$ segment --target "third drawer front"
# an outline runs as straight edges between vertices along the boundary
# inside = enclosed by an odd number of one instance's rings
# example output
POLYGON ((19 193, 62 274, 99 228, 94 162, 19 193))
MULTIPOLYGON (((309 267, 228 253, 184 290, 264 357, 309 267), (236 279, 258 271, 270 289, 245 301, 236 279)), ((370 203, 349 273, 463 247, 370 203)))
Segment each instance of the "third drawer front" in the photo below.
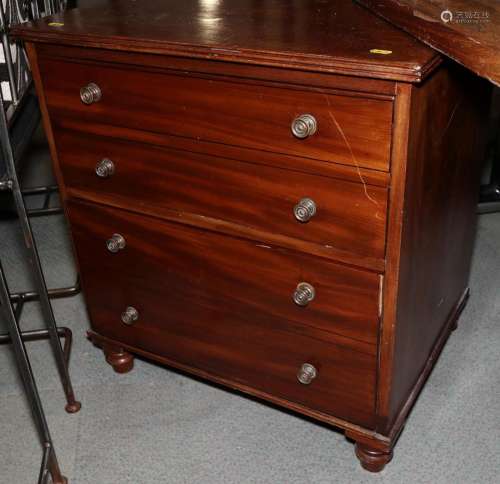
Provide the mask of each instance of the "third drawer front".
POLYGON ((377 279, 375 275, 326 264, 285 251, 261 247, 250 242, 148 219, 117 210, 84 203, 70 202, 69 214, 93 329, 102 335, 171 360, 312 408, 365 425, 372 425, 376 371, 376 347, 336 336, 335 331, 375 342, 377 328, 376 293, 377 279), (315 296, 307 305, 299 306, 293 301, 294 291, 299 282, 308 282, 315 290, 315 296), (114 254, 108 251, 105 240, 111 231, 120 231, 124 241, 114 254))
POLYGON ((182 290, 192 294, 192 302, 217 301, 222 305, 235 303, 254 315, 285 319, 303 327, 310 328, 358 341, 366 345, 376 346, 378 333, 379 276, 375 273, 351 268, 319 258, 253 241, 240 239, 170 223, 120 210, 88 203, 69 203, 69 216, 80 260, 84 257, 88 264, 82 264, 82 271, 93 264, 101 274, 107 266, 119 285, 123 275, 135 277, 138 282, 147 277, 156 277, 159 285, 166 285, 174 299, 182 290), (313 287, 313 293, 308 301, 308 293, 301 290, 301 282, 313 287))
POLYGON ((174 213, 187 212, 321 245, 323 250, 329 250, 333 257, 352 256, 383 261, 385 245, 387 189, 272 167, 188 152, 93 136, 85 136, 75 131, 57 130, 56 138, 64 180, 68 187, 93 194, 94 199, 116 196, 136 211, 147 205, 149 211, 164 210, 174 213))

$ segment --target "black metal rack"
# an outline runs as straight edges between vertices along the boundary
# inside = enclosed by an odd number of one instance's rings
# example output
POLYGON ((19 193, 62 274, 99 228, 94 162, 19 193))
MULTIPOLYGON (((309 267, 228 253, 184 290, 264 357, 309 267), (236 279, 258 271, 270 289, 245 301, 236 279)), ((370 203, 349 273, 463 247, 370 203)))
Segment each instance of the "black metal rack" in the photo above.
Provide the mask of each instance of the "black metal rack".
MULTIPOLYGON (((25 346, 25 341, 49 337, 67 401, 66 410, 71 413, 77 412, 81 405, 75 398, 68 370, 68 362, 71 343, 71 331, 67 328, 58 328, 54 316, 29 218, 17 177, 7 118, 4 110, 3 101, 0 94, 0 139, 4 160, 6 164, 6 171, 0 180, 0 190, 11 192, 22 230, 29 260, 36 286, 36 292, 10 294, 0 259, 0 310, 8 328, 8 334, 0 335, 0 343, 12 343, 16 360, 44 450, 41 469, 38 482, 42 484, 48 482, 49 473, 56 484, 67 482, 65 478, 61 475, 55 451, 25 346), (20 331, 19 321, 24 303, 30 300, 39 300, 47 329, 25 332, 20 331), (65 348, 61 346, 60 336, 65 337, 65 348)), ((71 289, 63 292, 74 293, 71 289)), ((57 291, 57 295, 61 296, 61 291, 57 291)))

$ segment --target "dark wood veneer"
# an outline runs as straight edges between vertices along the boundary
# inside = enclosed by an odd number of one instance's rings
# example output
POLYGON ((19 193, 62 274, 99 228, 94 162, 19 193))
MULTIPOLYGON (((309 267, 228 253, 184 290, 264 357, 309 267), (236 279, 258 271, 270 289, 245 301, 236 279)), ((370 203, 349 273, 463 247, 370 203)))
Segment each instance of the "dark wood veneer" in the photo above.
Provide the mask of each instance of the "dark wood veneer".
POLYGON ((349 2, 311 1, 297 9, 282 0, 260 3, 220 1, 220 31, 195 22, 181 30, 182 19, 203 19, 207 14, 199 2, 172 2, 169 9, 152 0, 137 9, 132 2, 107 2, 101 12, 80 10, 64 15, 62 28, 50 27, 47 19, 15 30, 26 41, 65 209, 70 222, 92 323, 91 340, 103 348, 106 358, 118 373, 131 370, 135 353, 265 399, 344 429, 365 469, 376 472, 385 466, 410 412, 468 298, 467 281, 473 240, 476 180, 482 144, 480 119, 489 90, 473 76, 349 2), (320 122, 318 134, 299 142, 288 131, 294 115, 315 111, 320 122), (294 222, 290 209, 298 197, 311 196, 319 202, 317 216, 304 225, 294 222), (102 85, 104 97, 98 104, 82 106, 77 91, 91 80, 102 85), (313 283, 317 297, 305 308, 291 302, 297 282, 313 283), (106 156, 118 160, 114 177, 99 181, 93 173, 94 163, 106 156), (308 385, 299 384, 296 372, 305 361, 315 366, 319 376, 308 385), (126 237, 126 247, 117 253, 107 252, 106 240, 116 232, 126 237), (120 320, 127 305, 139 310, 139 319, 129 327, 120 320), (164 23, 149 22, 148 10, 164 8, 164 23), (372 48, 393 51, 384 54, 369 52, 372 48))
MULTIPOLYGON (((380 415, 387 415, 387 423, 382 418, 380 431, 385 431, 384 425, 390 426, 415 385, 450 314, 467 289, 470 263, 475 233, 477 188, 482 158, 476 154, 484 152, 483 122, 486 118, 489 87, 486 83, 455 64, 448 64, 446 68, 436 73, 422 86, 412 87, 409 99, 410 115, 403 120, 408 139, 406 155, 406 174, 394 182, 404 184, 404 198, 391 201, 403 214, 400 236, 389 226, 389 238, 396 237, 400 243, 396 311, 396 325, 392 340, 393 355, 385 361, 392 361, 393 368, 385 390, 388 400, 381 399, 380 415)), ((384 324, 390 324, 391 318, 386 318, 384 324)))
POLYGON ((187 212, 179 212, 147 205, 131 205, 129 200, 111 195, 93 193, 69 188, 66 192, 68 199, 81 199, 157 218, 198 228, 239 238, 243 238, 257 242, 263 241, 267 244, 275 245, 284 248, 306 253, 344 264, 351 267, 360 268, 381 273, 385 271, 385 260, 371 257, 357 255, 350 251, 343 251, 330 245, 320 245, 313 242, 309 242, 277 233, 273 233, 238 224, 187 212))
POLYGON ((329 178, 339 179, 383 187, 388 187, 391 178, 390 173, 366 168, 319 161, 307 158, 251 149, 175 136, 114 126, 97 122, 91 124, 82 122, 77 119, 60 119, 54 126, 59 129, 77 131, 83 139, 87 136, 92 135, 102 136, 115 141, 126 140, 154 146, 176 149, 192 153, 210 154, 218 158, 245 161, 251 163, 272 166, 303 173, 318 175, 329 178))
POLYGON ((390 22, 413 35, 420 40, 460 63, 479 75, 500 86, 500 32, 498 20, 500 15, 500 3, 496 0, 448 0, 444 3, 430 0, 420 0, 416 2, 412 0, 356 0, 361 4, 390 22), (442 20, 441 15, 446 10, 452 14, 445 17, 446 21, 442 20))
POLYGON ((385 248, 387 189, 364 184, 331 179, 239 161, 139 144, 101 137, 84 136, 80 133, 57 129, 55 136, 60 155, 65 183, 69 190, 77 190, 80 195, 89 191, 95 199, 102 193, 119 198, 133 209, 138 204, 147 205, 153 213, 158 206, 157 216, 166 210, 176 213, 190 213, 223 220, 273 233, 278 233, 327 247, 339 254, 347 251, 354 255, 383 260, 385 248), (305 197, 313 198, 317 205, 317 213, 308 223, 302 223, 296 220, 293 213, 294 206, 305 197), (102 179, 95 174, 95 165, 105 157, 111 159, 116 171, 110 178, 102 179))
POLYGON ((319 92, 310 92, 217 80, 206 81, 185 72, 183 77, 159 72, 146 73, 140 70, 102 64, 89 65, 46 58, 40 66, 48 106, 55 125, 61 119, 75 118, 88 124, 96 122, 189 138, 280 153, 386 171, 388 171, 392 114, 392 102, 376 99, 356 98, 319 92), (303 113, 311 113, 318 121, 318 131, 307 139, 296 139, 289 128, 294 118, 303 113), (80 101, 79 90, 90 82, 97 82, 102 92, 102 100, 89 106, 80 101))
MULTIPOLYGON (((374 421, 378 283, 377 275, 317 263, 309 258, 274 248, 147 219, 143 217, 107 208, 72 202, 68 206, 77 253, 81 264, 85 268, 82 280, 94 328, 98 333, 169 358, 234 380, 371 428, 374 421), (316 298, 306 307, 298 307, 292 300, 293 289, 300 280, 310 282, 317 290, 316 298), (106 238, 118 227, 128 244, 123 250, 110 256, 105 245, 106 238), (295 376, 300 367, 305 362, 315 364, 319 375, 310 386, 301 385, 295 376), (119 317, 128 305, 139 311, 139 319, 131 326, 125 325, 119 317), (336 333, 372 343, 371 347, 346 338, 336 338, 336 333), (106 226, 92 222, 107 219, 106 226)), ((111 352, 105 348, 108 361, 119 370, 122 351, 111 352)))
POLYGON ((317 0, 291 3, 287 0, 268 0, 264 2, 249 0, 224 0, 211 6, 202 5, 196 0, 172 1, 166 4, 164 0, 144 0, 139 4, 133 0, 121 0, 118 6, 114 0, 103 1, 98 8, 72 11, 40 20, 13 30, 13 34, 31 41, 149 53, 260 65, 265 65, 399 80, 420 81, 440 63, 440 56, 430 49, 370 14, 350 1, 337 2, 317 0), (391 57, 369 52, 373 49, 391 50, 391 57), (53 20, 64 25, 50 25, 53 20))
MULTIPOLYGON (((158 318, 162 312, 168 312, 174 321, 191 310, 189 300, 208 309, 199 321, 218 321, 217 307, 243 313, 251 319, 269 321, 268 325, 281 326, 280 321, 285 321, 284 327, 293 326, 297 332, 307 333, 308 328, 321 330, 313 333, 324 339, 328 334, 344 336, 341 343, 375 355, 378 329, 379 276, 375 273, 353 269, 261 242, 238 239, 144 217, 129 212, 92 204, 72 202, 68 204, 73 236, 80 261, 85 268, 83 278, 91 313, 93 308, 116 313, 118 318, 134 290, 141 294, 132 297, 158 318), (316 298, 306 307, 300 307, 293 303, 292 296, 297 284, 302 281, 310 282, 316 289, 316 298), (126 240, 127 247, 115 254, 110 254, 106 247, 106 240, 118 231, 126 240), (121 281, 114 292, 113 303, 119 301, 123 307, 113 308, 105 302, 113 288, 113 278, 121 281), (85 283, 86 277, 93 280, 85 283)), ((94 320, 95 328, 111 336, 110 330, 115 331, 115 325, 104 318, 99 318, 107 324, 104 328, 94 320)), ((116 330, 121 335, 121 325, 116 330)))
POLYGON ((236 62, 208 62, 204 59, 188 57, 162 56, 139 52, 65 46, 58 44, 37 44, 38 55, 42 58, 47 57, 54 60, 71 61, 78 59, 78 63, 104 63, 110 66, 121 66, 125 65, 132 69, 139 68, 146 72, 157 72, 162 71, 177 75, 184 73, 190 73, 200 78, 215 78, 229 80, 233 82, 243 82, 247 84, 260 83, 270 86, 277 86, 310 91, 320 88, 333 94, 337 94, 378 99, 393 99, 395 91, 395 81, 387 80, 347 76, 342 74, 336 74, 296 69, 284 69, 278 66, 259 66, 258 70, 254 65, 249 65, 236 62))

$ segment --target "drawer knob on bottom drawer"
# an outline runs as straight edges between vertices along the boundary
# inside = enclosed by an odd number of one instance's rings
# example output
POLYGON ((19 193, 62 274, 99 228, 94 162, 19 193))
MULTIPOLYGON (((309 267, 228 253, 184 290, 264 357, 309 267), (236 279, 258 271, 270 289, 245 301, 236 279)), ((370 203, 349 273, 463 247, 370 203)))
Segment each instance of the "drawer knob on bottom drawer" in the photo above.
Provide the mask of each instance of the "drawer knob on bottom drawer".
POLYGON ((316 211, 316 203, 312 199, 308 198, 303 198, 295 205, 294 210, 294 216, 298 221, 303 223, 308 221, 315 215, 316 211))
POLYGON ((297 374, 297 378, 300 383, 306 385, 311 384, 312 380, 316 378, 318 373, 316 369, 313 365, 308 363, 304 363, 299 370, 297 374))
POLYGON ((84 104, 89 105, 100 101, 102 94, 101 90, 97 84, 93 83, 89 83, 88 85, 80 89, 80 96, 81 100, 84 104))
POLYGON ((302 114, 294 119, 291 126, 291 129, 294 136, 300 139, 304 139, 314 134, 317 130, 317 122, 314 116, 307 114, 302 114))
POLYGON ((315 291, 314 287, 310 284, 305 282, 302 282, 297 285, 293 295, 293 300, 297 305, 302 306, 307 306, 315 297, 315 291))
POLYGON ((116 253, 126 247, 126 241, 124 237, 122 235, 118 234, 113 234, 111 238, 107 240, 106 245, 108 250, 113 253, 116 253))
POLYGON ((101 178, 107 178, 113 175, 115 171, 115 166, 112 160, 108 159, 109 158, 104 158, 96 164, 95 171, 96 175, 101 178))
POLYGON ((127 325, 131 325, 138 320, 139 316, 138 312, 134 307, 130 306, 126 308, 126 310, 122 313, 121 318, 122 322, 127 325))

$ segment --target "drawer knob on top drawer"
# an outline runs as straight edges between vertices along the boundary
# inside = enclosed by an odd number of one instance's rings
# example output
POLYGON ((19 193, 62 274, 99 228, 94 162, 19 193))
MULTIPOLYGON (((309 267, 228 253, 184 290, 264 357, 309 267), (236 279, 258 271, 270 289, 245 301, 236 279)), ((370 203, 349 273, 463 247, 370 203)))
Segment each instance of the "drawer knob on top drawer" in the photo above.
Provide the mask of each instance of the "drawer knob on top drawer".
POLYGON ((131 325, 138 320, 139 316, 138 312, 134 307, 130 306, 125 309, 126 310, 122 313, 121 318, 122 322, 127 325, 131 325))
POLYGON ((97 84, 93 83, 89 83, 88 85, 80 89, 80 96, 81 100, 84 104, 89 105, 100 101, 102 94, 101 90, 97 84))
POLYGON ((304 363, 299 370, 297 374, 297 378, 300 383, 306 385, 310 384, 317 376, 318 373, 316 369, 312 364, 308 363, 304 363))
POLYGON ((108 250, 113 253, 116 253, 126 247, 126 241, 124 237, 120 234, 113 234, 111 238, 106 241, 106 245, 108 250))
POLYGON ((315 215, 316 211, 316 203, 312 199, 308 198, 303 198, 295 205, 294 210, 294 216, 298 221, 303 223, 307 222, 315 215))
POLYGON ((293 294, 293 301, 299 306, 307 306, 315 297, 315 291, 314 287, 310 284, 306 282, 300 282, 297 286, 293 294))
POLYGON ((309 114, 302 114, 294 119, 291 126, 291 129, 294 136, 300 139, 304 139, 314 134, 317 130, 317 122, 314 116, 309 114))
POLYGON ((112 160, 108 159, 109 158, 104 158, 96 164, 95 171, 96 175, 101 178, 107 178, 113 175, 115 171, 115 166, 112 160))

